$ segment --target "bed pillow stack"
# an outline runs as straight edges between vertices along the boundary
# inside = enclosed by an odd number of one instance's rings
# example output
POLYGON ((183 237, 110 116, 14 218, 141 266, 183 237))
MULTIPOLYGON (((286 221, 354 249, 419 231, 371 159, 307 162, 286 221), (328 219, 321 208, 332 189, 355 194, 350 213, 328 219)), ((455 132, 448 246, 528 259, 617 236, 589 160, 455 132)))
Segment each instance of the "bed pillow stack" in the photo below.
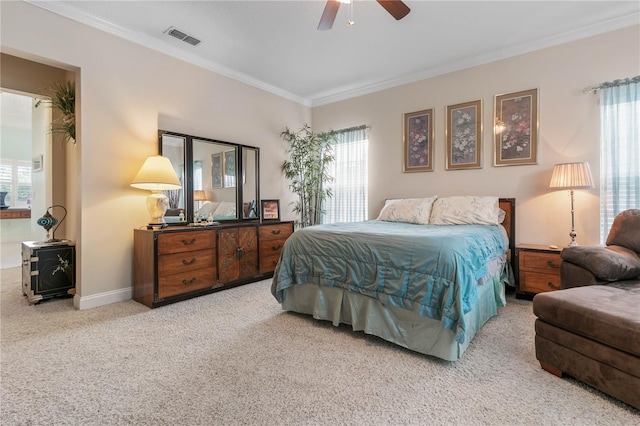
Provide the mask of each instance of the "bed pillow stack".
POLYGON ((504 212, 499 207, 499 198, 494 196, 455 196, 439 198, 435 196, 425 198, 395 199, 387 200, 379 215, 377 220, 419 224, 446 225, 469 224, 498 225, 504 218, 504 212))

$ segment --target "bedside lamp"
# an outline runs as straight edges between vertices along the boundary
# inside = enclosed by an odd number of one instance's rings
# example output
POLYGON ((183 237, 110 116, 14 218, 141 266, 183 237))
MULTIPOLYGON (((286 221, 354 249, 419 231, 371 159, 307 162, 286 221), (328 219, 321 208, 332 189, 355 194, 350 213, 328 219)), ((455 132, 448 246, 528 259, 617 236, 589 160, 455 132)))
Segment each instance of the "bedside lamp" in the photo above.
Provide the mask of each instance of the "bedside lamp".
POLYGON ((204 190, 194 190, 194 201, 198 202, 198 208, 202 207, 202 202, 206 200, 207 200, 206 193, 204 190))
POLYGON ((593 188, 594 186, 589 164, 586 162, 579 162, 575 163, 569 163, 555 164, 550 184, 550 188, 563 189, 569 189, 571 198, 571 231, 570 233, 571 241, 568 246, 573 246, 578 245, 576 241, 576 236, 574 220, 574 190, 578 189, 593 188))
POLYGON ((160 155, 156 155, 147 158, 132 182, 131 186, 135 188, 148 190, 152 192, 147 198, 147 208, 151 217, 150 227, 166 227, 164 215, 169 206, 167 195, 163 195, 163 191, 168 190, 181 189, 181 184, 173 167, 169 159, 160 155))

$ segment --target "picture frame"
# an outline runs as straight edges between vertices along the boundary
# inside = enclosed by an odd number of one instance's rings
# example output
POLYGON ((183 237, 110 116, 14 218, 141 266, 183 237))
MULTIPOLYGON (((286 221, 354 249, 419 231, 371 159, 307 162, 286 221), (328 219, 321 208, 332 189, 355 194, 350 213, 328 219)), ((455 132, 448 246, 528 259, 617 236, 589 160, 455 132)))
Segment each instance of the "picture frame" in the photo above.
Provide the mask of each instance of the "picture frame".
POLYGON ((223 155, 221 151, 220 153, 216 153, 211 155, 212 163, 211 174, 212 172, 212 188, 223 188, 223 155))
POLYGON ((224 188, 236 187, 236 149, 227 151, 223 152, 224 174, 224 188))
POLYGON ((538 136, 538 113, 539 109, 538 96, 538 89, 532 89, 495 96, 494 151, 495 157, 494 166, 527 165, 537 164, 538 136))
POLYGON ((434 139, 434 108, 404 114, 403 137, 403 172, 416 172, 433 171, 434 139))
POLYGON ((269 199, 267 200, 261 200, 261 215, 262 219, 267 221, 272 220, 276 221, 280 219, 280 215, 279 200, 275 199, 269 199))
POLYGON ((43 155, 40 154, 32 158, 32 172, 38 172, 43 170, 43 155))
POLYGON ((449 106, 446 107, 446 114, 447 120, 445 134, 446 138, 446 170, 458 170, 482 168, 482 99, 449 106))

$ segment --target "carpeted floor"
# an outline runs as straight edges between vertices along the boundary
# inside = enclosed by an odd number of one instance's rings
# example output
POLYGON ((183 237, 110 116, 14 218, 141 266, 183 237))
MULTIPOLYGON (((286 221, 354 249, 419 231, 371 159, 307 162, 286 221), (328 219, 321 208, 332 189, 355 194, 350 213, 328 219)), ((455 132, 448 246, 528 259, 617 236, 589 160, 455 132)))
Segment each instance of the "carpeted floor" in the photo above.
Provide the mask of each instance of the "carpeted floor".
POLYGON ((228 425, 245 424, 274 425, 401 425, 640 425, 640 412, 572 379, 560 379, 541 370, 534 356, 532 302, 510 299, 508 305, 480 331, 461 360, 454 364, 414 353, 369 336, 302 316, 282 312, 269 290, 270 281, 251 284, 152 310, 131 300, 84 311, 74 310, 71 299, 55 299, 30 307, 21 293, 19 268, 0 269, 1 425, 228 425))

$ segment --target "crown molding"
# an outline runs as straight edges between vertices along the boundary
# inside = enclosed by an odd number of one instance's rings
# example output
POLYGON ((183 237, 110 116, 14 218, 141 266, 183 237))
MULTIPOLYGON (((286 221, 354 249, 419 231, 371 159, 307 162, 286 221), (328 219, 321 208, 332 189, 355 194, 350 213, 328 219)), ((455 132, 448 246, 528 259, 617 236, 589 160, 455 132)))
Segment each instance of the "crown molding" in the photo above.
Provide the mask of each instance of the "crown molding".
POLYGON ((217 63, 203 59, 153 37, 127 29, 77 10, 62 2, 35 0, 23 0, 33 5, 97 29, 122 38, 246 84, 308 107, 317 107, 380 91, 488 63, 516 56, 573 41, 640 24, 640 13, 634 13, 531 42, 491 52, 429 69, 410 75, 365 86, 355 84, 344 89, 321 92, 307 98, 297 95, 217 63))
POLYGON ((297 95, 279 88, 220 64, 206 60, 198 56, 182 50, 170 44, 158 39, 139 32, 135 32, 96 17, 77 10, 63 2, 35 0, 24 0, 24 1, 40 8, 124 39, 183 61, 211 71, 221 75, 284 98, 307 107, 311 107, 311 100, 297 95))
POLYGON ((366 86, 355 86, 345 91, 320 93, 312 97, 312 108, 325 105, 415 82, 493 62, 574 41, 594 36, 640 24, 640 13, 634 13, 560 34, 531 42, 495 51, 436 67, 414 74, 366 86))

